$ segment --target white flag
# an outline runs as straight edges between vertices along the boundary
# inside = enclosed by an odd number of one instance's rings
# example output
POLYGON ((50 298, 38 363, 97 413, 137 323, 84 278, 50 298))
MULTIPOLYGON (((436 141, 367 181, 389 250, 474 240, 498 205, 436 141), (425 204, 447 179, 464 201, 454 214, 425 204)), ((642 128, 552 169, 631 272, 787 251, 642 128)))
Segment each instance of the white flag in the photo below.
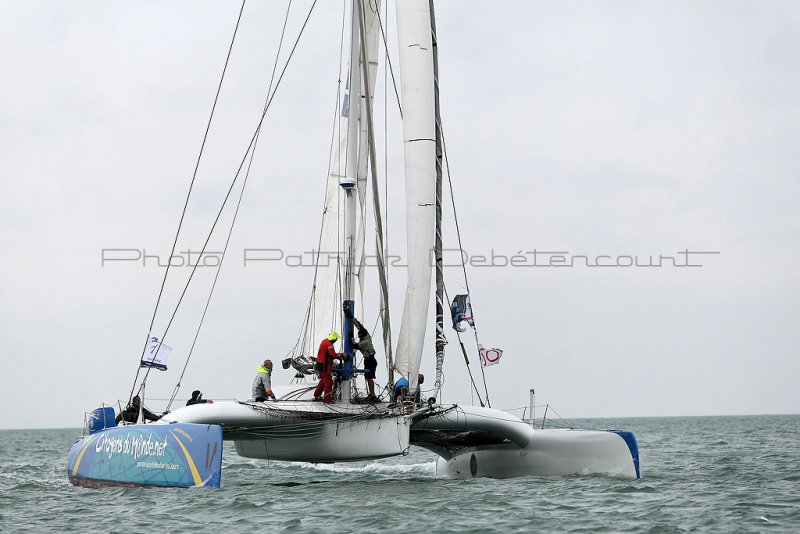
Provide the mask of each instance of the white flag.
POLYGON ((479 345, 479 349, 480 359, 482 367, 486 367, 498 364, 502 355, 503 351, 496 348, 486 349, 481 345, 479 345))
POLYGON ((160 342, 156 336, 151 336, 140 363, 140 367, 153 367, 162 371, 167 370, 167 359, 172 349, 172 348, 160 342))

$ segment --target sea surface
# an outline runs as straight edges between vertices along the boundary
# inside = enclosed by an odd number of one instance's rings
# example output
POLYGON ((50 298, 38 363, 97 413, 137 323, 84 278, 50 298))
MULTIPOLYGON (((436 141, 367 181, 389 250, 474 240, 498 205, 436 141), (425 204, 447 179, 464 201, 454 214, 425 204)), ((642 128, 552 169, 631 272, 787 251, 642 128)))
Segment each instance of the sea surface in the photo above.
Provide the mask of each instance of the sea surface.
POLYGON ((640 449, 642 479, 634 481, 602 476, 530 477, 503 480, 481 479, 452 481, 435 478, 435 455, 414 447, 408 456, 361 463, 319 465, 253 460, 238 457, 229 442, 223 456, 223 487, 187 489, 127 488, 85 489, 70 485, 66 471, 67 452, 82 432, 78 429, 24 430, 0 430, 0 532, 245 532, 249 533, 308 532, 628 532, 800 532, 800 416, 750 416, 571 420, 572 425, 587 428, 623 428, 635 431, 640 449))

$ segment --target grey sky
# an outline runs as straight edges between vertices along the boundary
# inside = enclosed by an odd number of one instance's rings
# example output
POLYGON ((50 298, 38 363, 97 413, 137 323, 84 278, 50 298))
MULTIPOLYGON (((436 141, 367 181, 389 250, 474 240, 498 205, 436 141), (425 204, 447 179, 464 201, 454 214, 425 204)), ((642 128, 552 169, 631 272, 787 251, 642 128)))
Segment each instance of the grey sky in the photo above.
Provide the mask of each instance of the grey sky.
MULTIPOLYGON (((482 343, 505 349, 502 364, 485 370, 493 407, 505 409, 526 406, 529 387, 565 417, 781 413, 798 413, 800 289, 796 265, 800 255, 800 185, 796 152, 800 142, 800 5, 795 2, 444 2, 437 2, 443 117, 464 247, 472 255, 510 255, 536 250, 591 256, 675 256, 678 251, 718 251, 720 255, 692 256, 697 268, 474 267, 468 273, 482 343)), ((129 261, 100 266, 102 248, 142 249, 166 258, 173 237, 240 2, 4 2, 0 3, 0 244, 0 321, 5 369, 0 376, 0 428, 81 426, 84 411, 128 396, 163 270, 129 261)), ((310 291, 312 270, 271 262, 242 265, 244 248, 279 248, 296 255, 316 246, 336 92, 342 3, 325 1, 318 7, 269 113, 223 273, 184 382, 183 397, 198 387, 210 398, 246 398, 256 366, 267 356, 279 361, 294 344, 310 291)), ((247 7, 178 250, 198 250, 256 124, 280 33, 284 2, 252 2, 247 7)), ((149 395, 161 399, 172 389, 190 345, 209 284, 210 269, 201 273, 166 342, 174 347, 169 370, 151 379, 149 395)), ((389 242, 393 254, 405 255, 397 107, 389 101, 389 242)), ((460 350, 450 329, 444 401, 472 402, 460 350)), ((189 269, 173 269, 159 321, 162 328, 189 269)), ((402 269, 391 270, 395 337, 399 328, 404 282, 402 269)), ((310 2, 296 3, 288 34, 293 40, 310 2)), ((464 290, 459 268, 447 271, 450 296, 464 290)), ((447 224, 447 247, 456 247, 452 224, 447 224)), ((423 371, 432 378, 432 357, 424 358, 423 371)), ((290 374, 279 369, 276 382, 288 382, 290 374)), ((393 11, 388 36, 394 41, 393 11)))

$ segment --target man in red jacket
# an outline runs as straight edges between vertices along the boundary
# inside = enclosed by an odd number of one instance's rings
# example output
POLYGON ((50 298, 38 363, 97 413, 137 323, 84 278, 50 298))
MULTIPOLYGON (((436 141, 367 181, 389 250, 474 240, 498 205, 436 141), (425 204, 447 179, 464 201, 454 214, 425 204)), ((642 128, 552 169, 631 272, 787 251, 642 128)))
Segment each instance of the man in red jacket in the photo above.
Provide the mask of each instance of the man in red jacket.
POLYGON ((335 341, 339 339, 340 335, 336 332, 331 332, 328 337, 321 342, 317 356, 317 370, 319 371, 320 381, 316 387, 314 394, 315 400, 320 400, 320 395, 324 393, 324 402, 329 404, 333 402, 332 397, 332 391, 333 383, 332 379, 333 359, 339 357, 344 358, 346 355, 337 354, 334 348, 335 341))

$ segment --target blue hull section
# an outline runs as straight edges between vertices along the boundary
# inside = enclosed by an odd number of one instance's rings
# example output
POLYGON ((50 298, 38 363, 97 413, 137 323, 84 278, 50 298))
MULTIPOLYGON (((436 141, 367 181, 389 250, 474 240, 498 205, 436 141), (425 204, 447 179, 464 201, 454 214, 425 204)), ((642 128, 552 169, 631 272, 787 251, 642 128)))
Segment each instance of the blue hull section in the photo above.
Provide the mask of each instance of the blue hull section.
POLYGON ((637 480, 641 478, 640 471, 638 444, 634 435, 632 432, 628 431, 613 430, 613 432, 619 435, 626 443, 630 451, 635 468, 637 480))
POLYGON ((69 479, 75 485, 91 487, 118 486, 205 487, 221 487, 222 428, 218 425, 176 423, 167 425, 158 424, 136 425, 108 428, 86 436, 72 446, 69 454, 67 466, 69 479))

